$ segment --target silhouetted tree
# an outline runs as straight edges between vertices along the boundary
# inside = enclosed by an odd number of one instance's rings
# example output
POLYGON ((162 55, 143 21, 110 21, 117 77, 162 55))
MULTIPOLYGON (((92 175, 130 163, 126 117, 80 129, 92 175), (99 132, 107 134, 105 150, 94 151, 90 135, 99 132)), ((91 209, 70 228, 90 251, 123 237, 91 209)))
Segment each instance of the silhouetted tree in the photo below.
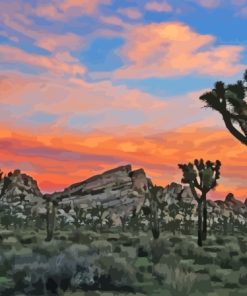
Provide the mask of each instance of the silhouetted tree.
POLYGON ((182 164, 177 165, 183 172, 182 183, 186 183, 189 184, 192 193, 198 205, 198 245, 202 247, 202 241, 206 239, 207 233, 207 199, 206 201, 207 194, 210 190, 216 187, 217 181, 220 177, 220 172, 221 162, 218 160, 214 163, 210 161, 205 162, 201 159, 200 161, 196 159, 194 163, 182 164), (197 190, 200 191, 200 196, 197 192, 197 190))
POLYGON ((217 111, 221 114, 226 127, 234 137, 242 143, 247 145, 247 104, 245 100, 246 96, 247 86, 247 70, 246 70, 243 77, 243 80, 240 80, 233 84, 226 85, 221 81, 217 81, 214 88, 209 92, 204 93, 199 99, 206 103, 206 107, 212 108, 212 109, 217 111))

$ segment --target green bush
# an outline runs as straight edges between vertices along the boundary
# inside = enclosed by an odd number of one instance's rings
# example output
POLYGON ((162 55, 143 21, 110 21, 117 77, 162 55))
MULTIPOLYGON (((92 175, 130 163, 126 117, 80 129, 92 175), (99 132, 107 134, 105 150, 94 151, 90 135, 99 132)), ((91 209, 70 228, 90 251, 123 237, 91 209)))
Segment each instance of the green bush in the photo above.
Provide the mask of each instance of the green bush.
POLYGON ((75 243, 88 244, 89 244, 94 241, 99 239, 100 238, 100 234, 97 233, 92 231, 88 231, 76 230, 69 235, 69 240, 75 243))
POLYGON ((183 258, 190 259, 190 258, 194 258, 195 253, 198 248, 197 244, 195 242, 191 241, 184 240, 175 247, 175 253, 179 255, 183 258))
POLYGON ((108 253, 112 253, 112 244, 110 242, 103 240, 99 240, 97 241, 93 241, 90 245, 90 249, 94 252, 100 254, 108 253))
POLYGON ((136 281, 136 272, 134 268, 130 265, 128 263, 125 258, 122 258, 116 257, 112 255, 103 255, 101 256, 100 256, 96 263, 96 264, 99 269, 98 270, 98 274, 99 280, 103 279, 102 284, 106 284, 107 283, 114 287, 121 288, 133 288, 134 285, 136 281))
POLYGON ((162 237, 158 239, 151 242, 151 252, 152 260, 154 263, 158 263, 161 257, 164 255, 170 254, 171 248, 171 242, 165 238, 162 238, 162 237))
POLYGON ((176 267, 169 266, 166 264, 164 264, 159 263, 154 266, 154 275, 163 282, 164 286, 164 288, 168 288, 172 291, 172 295, 180 296, 185 295, 190 295, 192 291, 195 284, 197 275, 195 273, 186 271, 180 268, 176 267))
POLYGON ((195 249, 194 256, 195 260, 195 264, 201 264, 201 265, 214 263, 214 258, 211 253, 206 252, 203 248, 199 248, 199 247, 195 249))
POLYGON ((247 268, 243 266, 243 267, 240 268, 239 273, 239 283, 242 285, 247 285, 247 268))

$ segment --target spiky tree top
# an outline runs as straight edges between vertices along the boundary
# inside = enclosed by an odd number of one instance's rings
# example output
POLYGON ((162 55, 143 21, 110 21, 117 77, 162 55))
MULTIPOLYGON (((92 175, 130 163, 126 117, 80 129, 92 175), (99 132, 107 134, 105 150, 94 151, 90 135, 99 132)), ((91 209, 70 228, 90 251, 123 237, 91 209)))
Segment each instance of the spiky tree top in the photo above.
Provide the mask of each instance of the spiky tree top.
POLYGON ((181 181, 183 183, 189 184, 193 194, 197 201, 198 201, 199 198, 197 194, 195 189, 201 190, 200 191, 204 194, 208 194, 206 193, 217 186, 217 181, 220 177, 220 172, 221 162, 218 160, 215 162, 208 161, 204 162, 203 159, 197 160, 199 159, 194 159, 194 163, 182 164, 178 164, 178 167, 182 170, 183 174, 183 177, 181 181))
POLYGON ((212 90, 201 95, 199 99, 206 103, 205 107, 208 107, 219 112, 222 115, 225 125, 232 135, 242 143, 247 145, 247 102, 245 101, 247 89, 247 69, 244 74, 243 79, 238 81, 234 84, 230 84, 226 85, 221 81, 216 82, 215 86, 212 90))

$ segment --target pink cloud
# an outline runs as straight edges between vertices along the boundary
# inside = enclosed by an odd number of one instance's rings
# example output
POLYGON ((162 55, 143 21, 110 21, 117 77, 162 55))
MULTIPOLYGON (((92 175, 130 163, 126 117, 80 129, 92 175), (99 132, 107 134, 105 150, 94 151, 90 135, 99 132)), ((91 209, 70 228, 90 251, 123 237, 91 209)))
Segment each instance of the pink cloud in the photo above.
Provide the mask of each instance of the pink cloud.
POLYGON ((238 15, 245 17, 247 17, 247 6, 242 8, 241 8, 239 12, 238 11, 238 15))
POLYGON ((231 0, 231 3, 232 5, 241 6, 245 4, 246 4, 247 1, 245 0, 231 0))
POLYGON ((217 7, 221 4, 221 0, 197 0, 198 4, 199 4, 204 7, 207 8, 211 9, 217 7))
POLYGON ((147 10, 159 12, 171 12, 172 10, 172 6, 168 3, 165 1, 158 1, 160 2, 154 1, 148 1, 146 5, 145 4, 145 9, 147 10))
POLYGON ((214 45, 215 37, 211 35, 203 35, 195 32, 188 26, 182 23, 174 22, 168 22, 166 23, 152 24, 137 26, 133 27, 126 35, 126 43, 120 52, 129 64, 113 73, 115 78, 136 78, 159 77, 165 77, 183 75, 194 73, 205 75, 233 75, 246 67, 240 64, 241 53, 244 49, 244 46, 221 45, 214 45))
MULTIPOLYGON (((187 125, 193 121, 204 126, 211 126, 220 125, 221 122, 216 113, 207 112, 202 108, 198 98, 204 90, 166 99, 153 96, 137 89, 130 89, 122 85, 114 86, 111 82, 106 81, 91 83, 86 82, 81 79, 56 76, 52 76, 48 74, 40 75, 39 78, 31 76, 15 75, 12 73, 4 73, 0 79, 0 93, 4 103, 10 110, 8 118, 2 117, 9 126, 16 128, 16 121, 12 118, 18 118, 18 124, 32 131, 33 129, 37 131, 37 125, 32 126, 24 120, 37 112, 41 113, 54 115, 55 119, 50 125, 49 130, 66 130, 70 131, 74 129, 83 132, 85 128, 89 131, 95 130, 108 131, 115 135, 135 133, 144 135, 180 127, 180 126, 187 125), (19 105, 24 111, 19 111, 19 105), (83 120, 86 115, 87 121, 83 120)), ((44 123, 39 126, 39 135, 43 130, 47 133, 47 127, 44 123)))
POLYGON ((84 42, 83 38, 76 35, 72 33, 68 33, 66 34, 61 35, 51 34, 40 34, 40 37, 36 40, 36 45, 40 47, 49 50, 51 53, 55 50, 65 50, 69 48, 70 49, 78 49, 84 46, 84 42))
POLYGON ((79 64, 77 59, 73 58, 69 53, 65 52, 61 52, 51 56, 50 57, 27 53, 23 50, 5 45, 0 45, 0 54, 3 62, 12 64, 13 63, 25 64, 45 69, 51 72, 56 74, 61 75, 67 74, 74 75, 78 74, 83 75, 86 71, 85 67, 79 64))
POLYGON ((137 9, 129 7, 130 8, 123 8, 118 10, 118 12, 125 16, 126 16, 130 19, 136 20, 141 18, 142 17, 142 13, 137 9))
POLYGON ((37 8, 36 13, 39 16, 50 19, 61 20, 66 20, 72 17, 77 17, 83 15, 91 15, 95 13, 100 5, 103 4, 109 4, 112 2, 109 0, 93 0, 89 1, 79 0, 64 0, 62 1, 53 1, 53 4, 41 5, 37 8))
POLYGON ((71 33, 57 34, 50 32, 46 31, 42 29, 37 30, 30 20, 26 16, 22 16, 20 20, 18 13, 15 18, 11 18, 8 16, 4 16, 3 19, 4 24, 10 28, 34 40, 35 45, 39 47, 43 48, 51 52, 65 50, 73 50, 82 48, 85 44, 85 39, 81 36, 71 33))

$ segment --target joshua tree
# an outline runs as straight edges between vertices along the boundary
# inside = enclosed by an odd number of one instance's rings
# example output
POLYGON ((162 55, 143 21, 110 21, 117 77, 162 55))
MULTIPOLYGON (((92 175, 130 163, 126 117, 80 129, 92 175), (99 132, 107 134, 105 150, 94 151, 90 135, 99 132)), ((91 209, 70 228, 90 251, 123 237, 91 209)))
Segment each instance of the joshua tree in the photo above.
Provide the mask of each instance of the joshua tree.
POLYGON ((125 213, 123 213, 120 217, 122 229, 122 232, 125 232, 126 228, 126 226, 129 222, 130 218, 129 220, 129 215, 128 215, 125 213))
POLYGON ((100 231, 104 230, 103 229, 103 223, 105 219, 108 214, 108 213, 104 207, 101 203, 102 202, 96 202, 95 206, 88 210, 89 213, 91 214, 93 226, 94 229, 97 230, 97 225, 101 226, 100 227, 100 231))
POLYGON ((179 212, 179 206, 175 203, 173 203, 168 206, 168 208, 169 214, 172 219, 169 224, 170 224, 170 229, 175 236, 176 229, 177 230, 179 227, 179 220, 176 219, 176 217, 179 212))
POLYGON ((74 212, 73 217, 74 219, 73 223, 77 230, 78 229, 79 229, 81 225, 85 222, 86 218, 86 212, 83 208, 79 206, 75 206, 74 208, 74 212))
POLYGON ((206 163, 201 159, 200 161, 196 159, 194 163, 182 164, 178 164, 179 168, 183 171, 182 183, 186 183, 189 184, 192 193, 194 197, 198 204, 198 245, 202 247, 202 241, 206 239, 207 233, 207 193, 212 189, 216 187, 217 181, 220 177, 220 172, 221 162, 217 160, 215 163, 208 161, 206 163), (199 196, 198 191, 201 191, 199 196))
POLYGON ((163 204, 161 200, 163 187, 158 186, 154 185, 156 186, 151 185, 149 188, 149 192, 146 193, 146 202, 144 202, 144 206, 142 208, 144 214, 147 218, 149 222, 150 226, 153 236, 154 239, 158 239, 160 235, 160 217, 164 209, 164 202, 163 204))
POLYGON ((57 210, 58 202, 56 199, 51 197, 47 195, 44 195, 44 199, 46 199, 46 205, 47 213, 46 217, 47 223, 47 234, 46 241, 50 241, 52 240, 55 227, 57 210))
POLYGON ((212 108, 212 109, 217 111, 221 114, 226 127, 234 137, 242 143, 247 145, 247 104, 245 100, 246 96, 247 86, 247 70, 246 70, 243 77, 243 80, 240 80, 233 84, 226 85, 221 81, 216 82, 215 86, 212 90, 201 95, 199 99, 206 103, 206 107, 212 108))

